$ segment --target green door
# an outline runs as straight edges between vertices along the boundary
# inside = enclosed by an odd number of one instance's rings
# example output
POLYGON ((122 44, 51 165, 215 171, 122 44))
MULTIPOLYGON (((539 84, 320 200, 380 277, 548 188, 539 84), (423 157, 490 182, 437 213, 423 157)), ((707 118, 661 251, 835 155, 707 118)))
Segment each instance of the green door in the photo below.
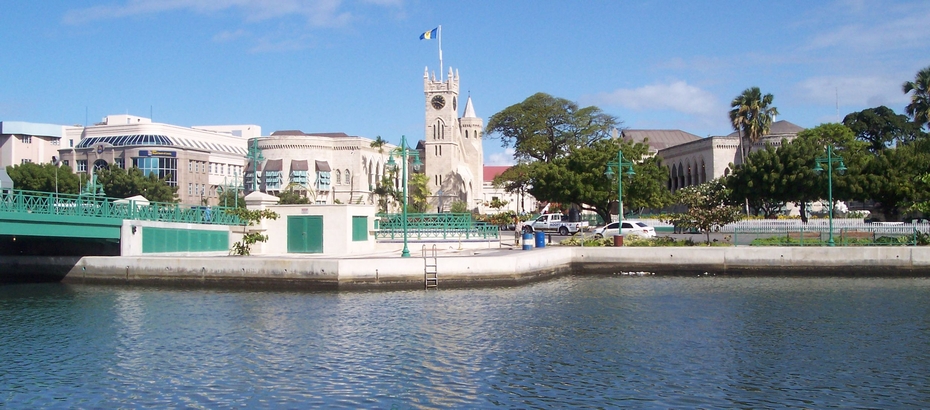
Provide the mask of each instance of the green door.
POLYGON ((288 223, 287 227, 288 231, 287 248, 288 253, 323 253, 323 221, 322 216, 314 215, 313 216, 293 215, 288 217, 288 223))

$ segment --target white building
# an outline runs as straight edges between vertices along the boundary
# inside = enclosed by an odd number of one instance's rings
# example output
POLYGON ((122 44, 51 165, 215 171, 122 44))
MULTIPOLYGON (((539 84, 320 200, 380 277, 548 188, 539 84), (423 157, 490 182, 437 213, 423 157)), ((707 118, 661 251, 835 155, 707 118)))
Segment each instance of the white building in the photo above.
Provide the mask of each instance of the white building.
POLYGON ((371 139, 339 133, 306 133, 297 130, 275 131, 272 135, 250 139, 249 144, 256 144, 263 158, 256 163, 248 162, 245 170, 245 188, 248 193, 253 191, 253 172, 257 171, 259 178, 255 181, 259 191, 274 195, 289 189, 309 198, 311 203, 322 204, 376 204, 376 199, 371 193, 385 174, 385 167, 394 146, 387 144, 379 148, 373 148, 371 139))
POLYGON ((61 141, 65 131, 65 127, 61 125, 12 121, 2 121, 0 125, 0 168, 4 169, 8 166, 29 163, 44 163, 53 162, 59 156, 58 151, 61 146, 61 141))
POLYGON ((503 188, 495 187, 493 183, 494 178, 510 168, 512 166, 483 166, 483 185, 482 196, 483 200, 479 212, 483 214, 488 214, 511 211, 518 214, 527 213, 534 213, 539 209, 535 197, 528 193, 508 193, 503 188), (505 206, 499 210, 489 206, 495 199, 506 202, 505 206))
POLYGON ((248 139, 262 134, 258 125, 233 125, 185 127, 153 122, 148 118, 129 115, 111 115, 104 118, 102 122, 87 127, 79 126, 64 127, 63 141, 67 141, 67 146, 58 149, 63 166, 69 166, 76 172, 88 173, 98 169, 116 166, 125 169, 136 166, 146 174, 156 174, 170 185, 178 187, 178 195, 181 203, 200 203, 217 205, 218 187, 241 185, 248 139))

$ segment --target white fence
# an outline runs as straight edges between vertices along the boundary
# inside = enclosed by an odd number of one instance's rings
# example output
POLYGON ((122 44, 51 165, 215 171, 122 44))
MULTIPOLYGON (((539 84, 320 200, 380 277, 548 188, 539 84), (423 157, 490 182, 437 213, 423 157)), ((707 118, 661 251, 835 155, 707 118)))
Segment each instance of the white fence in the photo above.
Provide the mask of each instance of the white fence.
MULTIPOLYGON (((805 224, 799 219, 771 220, 745 220, 725 225, 719 229, 721 233, 747 232, 756 233, 814 232, 829 232, 829 219, 811 219, 805 224)), ((861 219, 834 218, 833 223, 833 232, 848 231, 854 231, 893 234, 910 234, 916 231, 924 233, 930 232, 930 223, 877 222, 873 223, 866 223, 861 219)), ((657 228, 673 228, 673 225, 656 219, 635 219, 657 228)))

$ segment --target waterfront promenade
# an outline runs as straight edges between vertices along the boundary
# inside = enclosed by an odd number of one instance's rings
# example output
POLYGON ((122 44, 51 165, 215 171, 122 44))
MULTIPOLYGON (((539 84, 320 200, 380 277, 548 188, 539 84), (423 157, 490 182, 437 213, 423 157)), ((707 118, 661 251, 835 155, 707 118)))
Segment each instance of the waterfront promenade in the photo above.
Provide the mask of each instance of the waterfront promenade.
POLYGON ((622 247, 570 247, 552 246, 533 250, 501 249, 447 249, 439 251, 435 260, 422 258, 417 250, 412 258, 400 258, 395 251, 341 258, 317 257, 307 255, 180 257, 10 257, 0 260, 0 271, 4 272, 3 281, 24 281, 34 277, 71 283, 157 284, 195 286, 263 286, 312 289, 423 288, 426 262, 434 263, 438 272, 439 288, 514 285, 570 274, 748 275, 859 276, 930 276, 930 247, 622 247))

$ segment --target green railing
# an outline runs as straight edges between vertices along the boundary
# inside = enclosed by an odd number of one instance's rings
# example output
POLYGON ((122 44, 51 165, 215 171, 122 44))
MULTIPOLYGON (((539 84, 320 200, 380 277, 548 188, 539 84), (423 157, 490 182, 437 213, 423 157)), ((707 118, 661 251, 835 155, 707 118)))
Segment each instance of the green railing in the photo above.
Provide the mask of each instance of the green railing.
POLYGON ((142 202, 97 196, 65 194, 17 190, 0 191, 0 213, 25 213, 68 216, 172 222, 229 225, 243 225, 237 216, 224 212, 228 208, 195 206, 172 203, 142 202))
MULTIPOLYGON (((740 237, 751 246, 829 246, 829 227, 813 226, 809 228, 793 227, 774 228, 770 227, 738 227, 734 229, 734 243, 739 243, 740 237)), ((864 224, 860 226, 851 226, 833 229, 833 238, 835 246, 916 246, 921 231, 916 227, 904 225, 891 226, 871 225, 864 224)))
MULTIPOLYGON (((445 213, 415 214, 407 213, 407 235, 409 240, 436 239, 499 239, 499 228, 495 225, 474 221, 470 213, 445 213)), ((377 214, 375 224, 375 239, 382 239, 399 240, 403 239, 403 219, 402 214, 377 214)))

